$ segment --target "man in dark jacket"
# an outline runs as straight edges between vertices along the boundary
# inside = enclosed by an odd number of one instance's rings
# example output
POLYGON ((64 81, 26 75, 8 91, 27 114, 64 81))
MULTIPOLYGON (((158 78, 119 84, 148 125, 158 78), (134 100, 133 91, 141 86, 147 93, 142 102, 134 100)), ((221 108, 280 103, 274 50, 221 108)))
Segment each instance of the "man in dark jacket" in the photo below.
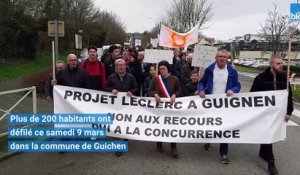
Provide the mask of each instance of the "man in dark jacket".
POLYGON ((77 87, 81 88, 85 88, 89 89, 91 87, 87 72, 79 67, 78 66, 78 60, 75 54, 69 54, 67 58, 67 66, 59 72, 57 76, 57 80, 52 80, 51 83, 53 85, 57 85, 55 84, 66 86, 77 87))
MULTIPOLYGON (((125 92, 128 94, 126 95, 130 97, 133 95, 137 95, 138 93, 138 86, 136 81, 133 75, 129 73, 126 72, 126 63, 124 59, 117 59, 115 62, 115 68, 116 72, 110 75, 108 78, 105 89, 107 92, 111 92, 115 95, 117 95, 119 91, 120 92, 125 92)), ((116 156, 119 157, 121 156, 121 152, 116 152, 116 156)))
POLYGON ((190 80, 191 72, 191 71, 196 70, 194 71, 199 71, 199 68, 195 67, 192 66, 192 63, 193 55, 191 52, 189 55, 188 53, 187 59, 187 63, 184 64, 181 69, 181 75, 180 82, 182 87, 184 87, 191 79, 190 80))
MULTIPOLYGON (((53 73, 52 71, 49 75, 49 76, 45 84, 45 88, 46 98, 47 101, 53 103, 53 85, 52 87, 51 82, 53 79, 53 73)), ((65 62, 62 60, 58 60, 56 63, 55 70, 56 68, 55 72, 57 75, 59 71, 65 68, 65 62)))
MULTIPOLYGON (((270 58, 270 65, 264 72, 260 74, 255 78, 252 86, 250 90, 251 92, 262 91, 280 90, 287 89, 287 77, 286 73, 282 71, 283 65, 283 59, 279 55, 275 55, 270 58)), ((261 144, 260 147, 259 156, 264 160, 268 162, 268 170, 270 174, 278 174, 278 171, 275 165, 274 160, 274 156, 273 151, 272 144, 261 144)), ((290 84, 288 84, 289 89, 288 100, 287 111, 284 119, 286 122, 289 120, 293 110, 292 92, 291 89, 290 84)))
POLYGON ((134 95, 138 95, 138 86, 136 81, 133 75, 129 73, 126 72, 126 62, 122 59, 117 59, 115 62, 115 66, 116 72, 110 75, 108 78, 105 89, 107 92, 111 92, 115 95, 119 94, 117 93, 120 92, 127 92, 127 95, 130 96, 134 95))
POLYGON ((109 57, 108 57, 102 62, 105 64, 106 72, 106 77, 110 76, 111 74, 115 73, 115 60, 119 58, 120 56, 120 51, 118 47, 114 45, 113 45, 109 47, 109 57))
POLYGON ((198 71, 194 70, 189 74, 191 74, 190 77, 190 81, 186 84, 185 85, 183 91, 183 96, 188 96, 199 95, 198 86, 198 82, 199 76, 198 71))
POLYGON ((175 69, 175 74, 174 74, 179 80, 181 77, 181 69, 183 65, 187 62, 186 59, 186 53, 184 52, 183 51, 180 55, 180 59, 176 62, 175 69))
MULTIPOLYGON (((143 51, 139 51, 138 53, 138 57, 134 61, 129 64, 129 66, 131 73, 135 78, 137 82, 139 90, 139 92, 141 92, 144 82, 146 78, 149 74, 149 70, 150 64, 145 63, 143 62, 144 58, 144 53, 143 51)), ((144 94, 144 92, 141 93, 144 94)))

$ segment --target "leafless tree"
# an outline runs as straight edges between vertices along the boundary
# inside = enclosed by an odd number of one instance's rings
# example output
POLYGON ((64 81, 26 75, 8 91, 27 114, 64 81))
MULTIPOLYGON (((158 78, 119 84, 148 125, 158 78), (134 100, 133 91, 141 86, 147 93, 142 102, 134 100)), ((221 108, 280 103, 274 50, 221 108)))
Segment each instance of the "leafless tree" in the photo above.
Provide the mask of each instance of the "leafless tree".
POLYGON ((169 26, 176 31, 182 33, 187 31, 194 27, 198 22, 200 23, 200 27, 203 27, 208 21, 212 19, 213 13, 212 1, 208 0, 173 0, 173 2, 172 7, 168 10, 167 11, 167 15, 166 19, 167 21, 167 25, 169 26))
POLYGON ((96 8, 93 1, 91 0, 66 0, 62 1, 64 2, 62 11, 62 15, 63 19, 70 29, 75 31, 71 31, 74 35, 80 29, 81 29, 85 30, 88 24, 94 22, 99 15, 100 14, 100 10, 96 8))
POLYGON ((106 37, 105 38, 105 44, 117 44, 115 43, 122 44, 126 41, 126 35, 125 26, 121 21, 119 17, 115 14, 111 12, 102 11, 98 17, 96 21, 97 23, 101 25, 106 37))
POLYGON ((290 23, 287 15, 283 15, 278 12, 276 4, 274 4, 274 9, 272 10, 268 10, 268 16, 264 24, 261 24, 261 28, 259 32, 259 34, 262 38, 266 40, 267 43, 265 45, 265 50, 270 50, 274 54, 279 54, 283 56, 286 56, 287 49, 288 45, 287 42, 289 38, 294 36, 296 32, 297 26, 297 25, 290 23))

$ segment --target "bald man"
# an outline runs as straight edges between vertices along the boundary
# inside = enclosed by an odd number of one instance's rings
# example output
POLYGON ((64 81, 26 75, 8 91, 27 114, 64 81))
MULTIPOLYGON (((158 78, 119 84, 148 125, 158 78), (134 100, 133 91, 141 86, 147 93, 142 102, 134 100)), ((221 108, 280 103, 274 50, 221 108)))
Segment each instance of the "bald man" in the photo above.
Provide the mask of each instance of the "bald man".
POLYGON ((74 87, 85 88, 89 88, 91 87, 87 72, 78 66, 78 60, 76 55, 74 54, 69 54, 67 57, 67 66, 57 74, 57 80, 52 80, 51 84, 54 85, 58 84, 59 85, 74 87))

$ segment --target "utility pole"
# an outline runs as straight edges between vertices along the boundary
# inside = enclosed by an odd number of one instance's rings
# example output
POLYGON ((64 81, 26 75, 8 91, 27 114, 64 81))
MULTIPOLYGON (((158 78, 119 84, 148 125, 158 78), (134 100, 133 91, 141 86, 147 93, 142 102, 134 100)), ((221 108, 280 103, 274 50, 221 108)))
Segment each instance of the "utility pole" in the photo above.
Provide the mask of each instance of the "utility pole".
POLYGON ((57 62, 58 58, 58 54, 59 56, 58 51, 58 23, 56 18, 54 21, 54 27, 55 33, 54 31, 55 39, 55 43, 54 41, 55 45, 55 59, 57 62))

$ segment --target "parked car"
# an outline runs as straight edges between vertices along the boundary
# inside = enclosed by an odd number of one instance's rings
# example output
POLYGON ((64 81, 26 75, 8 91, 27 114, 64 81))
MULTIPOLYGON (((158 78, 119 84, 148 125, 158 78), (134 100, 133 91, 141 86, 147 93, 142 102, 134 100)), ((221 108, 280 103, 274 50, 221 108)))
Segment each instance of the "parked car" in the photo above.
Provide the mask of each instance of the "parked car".
POLYGON ((269 66, 269 62, 264 60, 255 60, 253 65, 250 66, 256 68, 261 67, 268 67, 269 66))

